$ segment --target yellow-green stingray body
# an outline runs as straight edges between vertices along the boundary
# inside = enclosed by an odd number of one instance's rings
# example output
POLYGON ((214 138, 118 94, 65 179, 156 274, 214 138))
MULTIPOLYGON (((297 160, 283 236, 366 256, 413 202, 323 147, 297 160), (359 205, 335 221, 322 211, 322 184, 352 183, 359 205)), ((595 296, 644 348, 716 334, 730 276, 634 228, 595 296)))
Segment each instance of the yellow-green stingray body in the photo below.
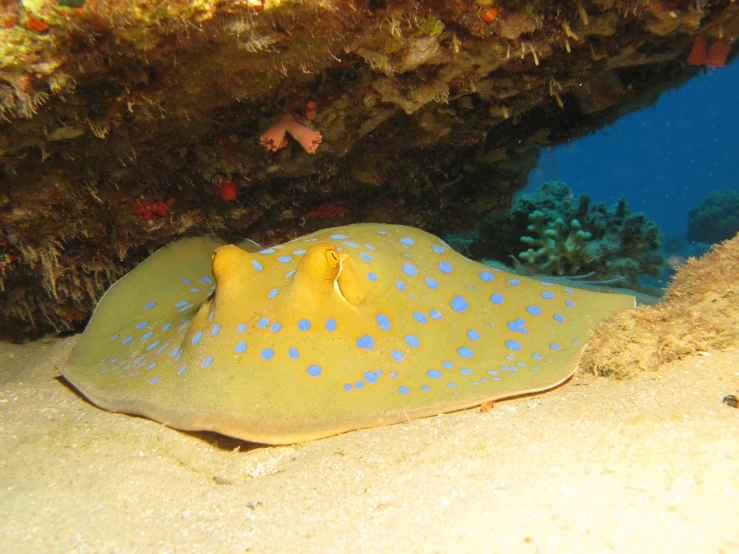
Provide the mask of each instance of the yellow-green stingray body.
POLYGON ((160 250, 119 281, 106 293, 62 372, 91 402, 106 409, 143 415, 178 429, 212 431, 251 441, 275 444, 293 443, 470 407, 486 401, 550 389, 572 376, 591 330, 603 318, 634 306, 634 297, 584 291, 497 271, 463 257, 438 238, 415 228, 378 224, 360 224, 321 231, 257 253, 250 243, 223 246, 216 238, 184 238, 160 250))

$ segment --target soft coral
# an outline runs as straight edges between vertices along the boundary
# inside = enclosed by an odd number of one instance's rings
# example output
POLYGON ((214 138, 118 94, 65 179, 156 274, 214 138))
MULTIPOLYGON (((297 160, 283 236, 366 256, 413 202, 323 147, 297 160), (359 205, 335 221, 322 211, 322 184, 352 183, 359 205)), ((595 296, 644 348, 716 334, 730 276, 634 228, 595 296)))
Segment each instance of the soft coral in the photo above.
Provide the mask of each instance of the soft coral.
POLYGON ((261 145, 274 152, 287 145, 285 134, 288 133, 298 142, 307 153, 314 154, 322 141, 322 136, 320 132, 312 130, 296 121, 292 115, 288 114, 284 114, 276 118, 271 125, 259 139, 261 145))

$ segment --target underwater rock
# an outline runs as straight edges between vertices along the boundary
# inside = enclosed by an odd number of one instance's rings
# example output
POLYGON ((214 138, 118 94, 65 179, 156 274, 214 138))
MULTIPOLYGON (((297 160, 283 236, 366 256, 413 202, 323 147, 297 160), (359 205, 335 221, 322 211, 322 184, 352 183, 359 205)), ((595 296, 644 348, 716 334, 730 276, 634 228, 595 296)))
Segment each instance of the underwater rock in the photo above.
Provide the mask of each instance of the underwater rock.
POLYGON ((657 305, 639 307, 622 313, 600 324, 583 358, 580 370, 604 376, 627 377, 642 371, 652 371, 669 362, 713 349, 725 349, 739 346, 739 235, 714 247, 712 251, 698 259, 690 258, 686 264, 677 268, 677 272, 664 297, 657 305))
POLYGON ((739 230, 739 191, 733 190, 722 190, 710 194, 689 211, 688 228, 686 236, 688 241, 709 244, 717 243, 732 238, 739 230))

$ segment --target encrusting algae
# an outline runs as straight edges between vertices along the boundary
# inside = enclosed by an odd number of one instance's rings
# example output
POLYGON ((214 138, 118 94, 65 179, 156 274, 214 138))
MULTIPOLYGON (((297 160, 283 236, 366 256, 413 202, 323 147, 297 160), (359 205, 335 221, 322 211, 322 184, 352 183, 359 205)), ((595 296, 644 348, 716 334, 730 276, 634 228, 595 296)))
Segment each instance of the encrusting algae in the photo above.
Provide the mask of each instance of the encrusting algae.
POLYGON ((679 268, 666 294, 660 303, 623 312, 599 325, 584 354, 580 367, 580 372, 591 372, 598 375, 626 378, 642 371, 652 371, 667 363, 698 353, 713 349, 733 349, 739 342, 739 303, 737 296, 739 289, 739 234, 733 238, 713 247, 712 251, 698 259, 690 258, 686 264, 679 268))

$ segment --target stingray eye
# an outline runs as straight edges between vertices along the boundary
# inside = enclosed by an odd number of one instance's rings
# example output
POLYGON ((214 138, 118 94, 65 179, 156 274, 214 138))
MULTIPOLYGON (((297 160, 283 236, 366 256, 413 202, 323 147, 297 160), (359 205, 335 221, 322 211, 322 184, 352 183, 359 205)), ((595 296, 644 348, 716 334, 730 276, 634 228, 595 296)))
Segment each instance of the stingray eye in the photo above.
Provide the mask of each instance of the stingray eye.
POLYGON ((214 251, 211 256, 210 260, 210 264, 212 265, 216 257, 216 252, 214 251))
POLYGON ((326 250, 326 257, 328 265, 333 269, 338 267, 340 264, 340 260, 339 255, 337 250, 333 249, 326 250))

